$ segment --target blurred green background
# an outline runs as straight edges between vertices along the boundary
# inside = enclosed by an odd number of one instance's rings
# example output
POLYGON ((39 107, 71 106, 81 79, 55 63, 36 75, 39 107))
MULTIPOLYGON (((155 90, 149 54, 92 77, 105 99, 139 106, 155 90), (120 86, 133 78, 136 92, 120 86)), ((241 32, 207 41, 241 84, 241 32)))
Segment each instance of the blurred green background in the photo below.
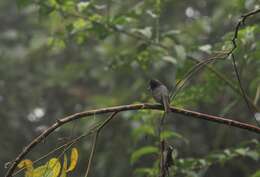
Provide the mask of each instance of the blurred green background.
MULTIPOLYGON (((240 15, 260 6, 259 0, 145 0, 98 0, 94 1, 66 0, 48 0, 44 1, 22 0, 15 1, 1 0, 0 5, 0 93, 1 141, 0 152, 1 166, 15 158, 30 141, 58 119, 80 111, 111 106, 141 102, 153 102, 147 87, 149 79, 156 78, 162 81, 171 89, 195 63, 194 58, 201 60, 231 48, 230 41, 240 15)), ((130 163, 131 156, 138 148, 157 143, 157 139, 145 131, 143 125, 148 125, 155 130, 157 113, 150 111, 133 111, 119 114, 101 133, 92 169, 91 176, 144 176, 134 171, 141 166, 151 166, 155 158, 148 156, 135 163, 130 163)), ((208 69, 202 69, 191 78, 173 101, 173 106, 226 117, 249 123, 255 124, 254 118, 248 110, 242 97, 223 80, 229 81, 236 89, 238 87, 231 59, 216 61, 212 66, 223 77, 222 79, 208 69)), ((177 150, 180 158, 202 158, 214 151, 221 151, 238 145, 242 142, 259 138, 259 135, 235 128, 173 114, 173 119, 167 119, 167 129, 176 132, 186 138, 190 143, 177 139, 169 140, 177 150)), ((260 80, 260 13, 247 20, 239 33, 238 46, 235 55, 244 88, 254 104, 259 108, 260 80)), ((105 116, 96 116, 79 120, 64 126, 55 132, 29 154, 27 158, 36 159, 53 149, 65 143, 67 139, 74 138, 86 131, 99 120, 104 120, 105 116)), ((210 166, 201 176, 230 176, 242 177, 252 175, 259 167, 260 150, 258 148, 252 158, 238 157, 222 165, 218 163, 210 166)), ((78 167, 70 176, 83 176, 86 168, 91 146, 91 138, 85 138, 75 145, 79 149, 80 157, 78 167)), ((184 174, 178 176, 195 176, 200 174, 184 174)), ((0 174, 2 177, 6 170, 1 167, 0 174)))

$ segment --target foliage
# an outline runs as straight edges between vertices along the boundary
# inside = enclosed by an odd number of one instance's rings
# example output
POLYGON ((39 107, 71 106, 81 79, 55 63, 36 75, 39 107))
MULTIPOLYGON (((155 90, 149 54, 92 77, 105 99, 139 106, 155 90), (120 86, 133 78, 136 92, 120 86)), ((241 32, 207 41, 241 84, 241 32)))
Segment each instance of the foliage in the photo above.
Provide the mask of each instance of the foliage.
POLYGON ((70 172, 74 170, 77 164, 78 158, 78 151, 76 148, 72 148, 71 152, 70 163, 69 168, 67 165, 67 156, 68 155, 64 154, 63 164, 61 168, 61 164, 58 158, 52 158, 44 165, 40 166, 36 168, 33 167, 33 163, 31 160, 27 159, 21 161, 18 165, 19 168, 24 168, 26 169, 25 173, 25 177, 66 177, 68 172, 70 172))
MULTIPOLYGON (((17 0, 17 4, 11 1, 0 1, 1 16, 0 41, 0 93, 1 139, 3 144, 0 148, 0 157, 3 162, 8 161, 30 141, 60 117, 87 109, 139 102, 152 102, 150 94, 146 89, 149 78, 159 78, 170 88, 174 87, 196 63, 194 59, 203 60, 232 48, 231 38, 240 15, 260 6, 257 0, 202 0, 198 1, 154 0, 109 0, 105 1, 97 0, 46 0, 42 1, 24 0, 17 0)), ((184 176, 237 176, 259 176, 259 144, 255 143, 237 146, 241 142, 256 138, 258 136, 243 131, 206 122, 194 120, 175 114, 166 119, 164 131, 159 135, 158 126, 161 115, 157 111, 121 112, 117 119, 102 132, 98 141, 92 171, 94 176, 123 176, 143 175, 155 176, 159 173, 158 169, 159 139, 164 138, 175 148, 175 162, 170 174, 184 176), (220 164, 232 163, 227 169, 220 164), (221 171, 212 167, 220 165, 221 171)), ((188 80, 172 102, 171 105, 226 117, 254 124, 253 119, 240 95, 236 90, 238 85, 230 59, 214 61, 208 65, 214 68, 215 73, 209 67, 203 67, 188 80)), ((239 32, 237 41, 238 47, 234 53, 244 88, 254 104, 259 107, 260 45, 259 13, 246 21, 239 32)), ((32 152, 32 158, 38 158, 63 142, 58 139, 76 138, 100 119, 99 115, 87 120, 80 120, 59 129, 42 144, 37 150, 32 152)), ((29 164, 31 170, 49 169, 48 163, 53 164, 54 160, 62 166, 58 158, 49 160, 45 165, 33 168, 31 161, 23 161, 20 166, 29 164)), ((83 154, 89 154, 92 142, 87 138, 77 144, 83 154)), ((70 175, 81 176, 85 173, 85 165, 82 159, 77 171, 70 175)), ((66 170, 55 168, 65 176, 66 170)), ((68 162, 63 158, 63 168, 68 162)))

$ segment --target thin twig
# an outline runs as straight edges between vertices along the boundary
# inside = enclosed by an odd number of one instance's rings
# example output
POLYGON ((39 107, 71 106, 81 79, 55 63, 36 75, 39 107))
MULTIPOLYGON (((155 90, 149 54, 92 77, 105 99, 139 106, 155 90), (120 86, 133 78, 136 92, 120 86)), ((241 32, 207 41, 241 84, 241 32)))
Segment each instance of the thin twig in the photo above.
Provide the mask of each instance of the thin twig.
MULTIPOLYGON (((258 101, 260 96, 260 84, 257 88, 254 100, 254 104, 257 104, 258 101)), ((259 111, 260 113, 260 110, 259 111)))
POLYGON ((235 59, 233 54, 232 52, 231 56, 233 64, 234 69, 238 82, 240 88, 243 95, 243 97, 249 110, 252 115, 253 113, 253 116, 258 126, 260 127, 260 123, 259 123, 254 115, 252 110, 249 104, 248 99, 246 99, 246 93, 242 85, 241 81, 237 67, 235 59))
MULTIPOLYGON (((96 124, 98 125, 93 126, 90 130, 85 133, 82 134, 74 139, 73 139, 62 145, 52 150, 39 158, 32 162, 34 164, 46 158, 57 151, 63 148, 64 147, 75 144, 77 142, 83 138, 90 135, 95 132, 96 132, 98 127, 101 124, 96 124)), ((17 175, 25 169, 26 168, 23 168, 19 170, 15 172, 14 172, 13 176, 16 176, 17 175)))
MULTIPOLYGON (((194 66, 187 72, 186 73, 183 78, 184 79, 179 80, 170 92, 170 99, 173 100, 176 96, 178 93, 189 79, 198 71, 204 66, 210 63, 211 62, 213 62, 217 60, 218 59, 223 59, 226 57, 224 56, 215 56, 210 58, 209 58, 198 63, 194 66)), ((225 53, 224 55, 226 55, 225 53)))
POLYGON ((96 149, 96 145, 98 136, 98 133, 96 132, 93 139, 92 147, 90 156, 88 162, 87 169, 85 175, 85 177, 87 177, 90 171, 91 166, 93 158, 94 158, 94 154, 96 149))
MULTIPOLYGON (((6 174, 5 177, 10 177, 13 173, 17 165, 31 150, 33 148, 41 142, 55 130, 65 124, 78 119, 94 115, 104 114, 106 113, 126 111, 135 110, 149 109, 154 110, 159 110, 163 111, 164 110, 163 106, 159 104, 140 103, 138 104, 124 105, 120 106, 103 108, 99 109, 86 111, 77 113, 57 120, 57 122, 52 125, 41 134, 33 140, 30 144, 26 146, 13 162, 6 174)), ((260 134, 260 128, 249 124, 240 122, 233 118, 233 120, 225 118, 197 112, 184 109, 182 109, 171 107, 171 112, 195 118, 202 119, 226 125, 243 129, 260 134)))
MULTIPOLYGON (((17 165, 26 154, 28 154, 31 149, 38 144, 43 140, 57 128, 68 122, 87 116, 95 114, 101 114, 110 112, 121 111, 131 110, 144 109, 162 109, 161 105, 138 104, 134 105, 128 105, 116 107, 102 109, 89 111, 75 114, 64 118, 59 120, 34 140, 27 146, 24 149, 17 157, 8 170, 5 177, 10 177, 15 169, 17 165)), ((171 108, 171 111, 189 116, 196 118, 205 119, 211 121, 217 122, 222 124, 226 124, 230 126, 238 127, 244 129, 246 129, 253 132, 260 133, 260 128, 249 124, 242 123, 237 121, 226 119, 221 117, 213 116, 196 112, 181 109, 171 108)), ((229 51, 229 55, 233 53, 237 46, 236 41, 238 33, 240 27, 245 21, 248 17, 260 12, 260 8, 255 10, 241 16, 241 18, 236 27, 232 41, 234 47, 229 51)), ((155 43, 155 42, 137 35, 128 32, 118 28, 114 26, 108 26, 112 29, 119 32, 124 33, 135 38, 141 39, 154 45, 160 46, 165 49, 169 49, 168 48, 159 43, 155 43)))
POLYGON ((116 116, 117 112, 113 112, 109 118, 107 119, 98 127, 96 132, 94 136, 92 147, 90 157, 88 163, 87 169, 85 175, 85 177, 87 177, 90 171, 91 166, 94 156, 94 155, 96 148, 97 139, 100 132, 104 127, 105 126, 116 116))
POLYGON ((231 55, 233 66, 236 76, 237 79, 239 84, 238 84, 240 89, 242 93, 242 96, 245 101, 249 111, 254 118, 258 126, 260 126, 260 124, 257 120, 254 115, 254 112, 250 106, 248 100, 246 96, 248 96, 247 95, 242 85, 241 79, 240 78, 239 73, 237 69, 237 65, 235 61, 234 52, 237 47, 237 45, 236 41, 238 37, 238 33, 240 29, 241 25, 243 25, 248 17, 249 17, 258 13, 260 13, 260 9, 257 9, 242 15, 235 28, 235 29, 232 40, 231 40, 233 45, 232 49, 229 51, 228 55, 231 55))
MULTIPOLYGON (((236 92, 242 96, 244 96, 241 94, 243 94, 239 88, 235 86, 233 82, 220 72, 210 65, 206 65, 206 68, 210 70, 212 72, 220 79, 226 83, 232 90, 236 92)), ((246 97, 251 106, 254 107, 255 110, 260 111, 260 110, 256 105, 252 99, 247 95, 246 96, 246 97)), ((198 59, 191 57, 192 60, 198 63, 200 63, 200 61, 198 59)))

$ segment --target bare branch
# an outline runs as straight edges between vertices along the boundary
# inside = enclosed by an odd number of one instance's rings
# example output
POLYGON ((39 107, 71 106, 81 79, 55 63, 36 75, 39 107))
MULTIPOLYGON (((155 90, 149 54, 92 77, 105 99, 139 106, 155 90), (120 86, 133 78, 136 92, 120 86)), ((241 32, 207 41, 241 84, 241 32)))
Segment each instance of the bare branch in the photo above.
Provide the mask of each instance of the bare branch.
MULTIPOLYGON (((55 130, 65 124, 78 119, 92 116, 93 115, 97 115, 101 114, 126 111, 135 110, 141 110, 146 109, 155 110, 159 110, 163 111, 164 109, 160 104, 138 103, 140 104, 135 104, 118 106, 98 109, 81 112, 59 119, 51 126, 41 134, 33 140, 30 144, 26 146, 13 162, 11 166, 8 170, 5 176, 6 177, 11 177, 17 165, 31 150, 33 148, 42 141, 55 130)), ((221 117, 206 114, 188 110, 171 107, 171 112, 191 117, 195 118, 202 119, 227 125, 232 127, 236 127, 242 129, 243 129, 260 134, 260 128, 253 125, 248 124, 237 121, 235 121, 235 117, 233 120, 221 117)))
POLYGON ((208 66, 209 63, 214 62, 217 60, 222 60, 226 58, 226 53, 223 54, 225 55, 219 55, 206 59, 202 61, 195 60, 199 62, 191 68, 184 76, 183 79, 179 80, 170 92, 170 99, 171 101, 175 98, 178 93, 183 87, 188 80, 193 76, 194 76, 194 74, 205 66, 208 66))
POLYGON ((252 99, 248 99, 248 97, 245 90, 242 85, 241 79, 238 71, 237 66, 235 59, 234 53, 235 49, 236 51, 237 45, 236 41, 238 37, 238 33, 240 29, 240 28, 245 22, 247 18, 258 13, 260 13, 260 9, 257 9, 242 15, 235 28, 235 29, 232 40, 231 40, 233 45, 232 49, 228 52, 228 55, 231 55, 233 66, 236 76, 238 83, 238 85, 242 93, 242 96, 245 101, 248 108, 248 109, 254 118, 258 126, 260 126, 260 124, 255 117, 254 114, 258 109, 252 110, 252 107, 250 105, 250 100, 252 99))
MULTIPOLYGON (((17 165, 30 151, 34 147, 42 141, 55 130, 60 127, 64 124, 81 118, 93 115, 109 113, 114 112, 112 113, 131 110, 149 109, 156 110, 163 110, 163 106, 156 104, 151 104, 139 103, 141 104, 136 104, 119 106, 88 111, 77 113, 67 117, 60 119, 46 130, 29 144, 23 150, 16 158, 6 173, 5 177, 11 177, 17 165)), ((171 111, 175 113, 184 115, 195 118, 202 119, 223 124, 234 127, 247 130, 251 132, 260 133, 260 128, 253 125, 248 124, 233 120, 220 117, 187 110, 183 109, 173 108, 172 106, 171 111)), ((244 23, 247 18, 260 12, 260 8, 255 10, 241 16, 241 18, 237 24, 235 30, 234 35, 232 39, 233 47, 228 53, 228 55, 232 54, 237 47, 236 40, 238 36, 238 32, 240 28, 244 23)), ((108 26, 115 31, 126 34, 135 38, 143 40, 166 49, 169 48, 162 45, 162 44, 151 41, 144 38, 135 34, 125 31, 114 26, 108 26)), ((242 87, 241 89, 242 93, 243 91, 242 87)), ((245 96, 243 97, 247 100, 245 96)))
MULTIPOLYGON (((205 65, 205 67, 215 74, 218 78, 225 82, 232 90, 236 92, 242 96, 243 96, 243 93, 242 93, 240 88, 235 86, 235 84, 229 79, 219 71, 210 65, 205 65)), ((245 95, 247 99, 250 104, 255 110, 260 111, 260 108, 258 108, 255 102, 247 95, 245 95)), ((191 58, 194 62, 201 63, 199 60, 191 56, 191 58)))
POLYGON ((116 116, 117 112, 113 112, 109 118, 107 119, 98 127, 96 132, 94 136, 92 147, 90 157, 88 163, 87 169, 85 175, 85 177, 87 177, 90 171, 91 166, 94 156, 95 151, 96 149, 96 145, 98 137, 99 134, 102 129, 116 116))

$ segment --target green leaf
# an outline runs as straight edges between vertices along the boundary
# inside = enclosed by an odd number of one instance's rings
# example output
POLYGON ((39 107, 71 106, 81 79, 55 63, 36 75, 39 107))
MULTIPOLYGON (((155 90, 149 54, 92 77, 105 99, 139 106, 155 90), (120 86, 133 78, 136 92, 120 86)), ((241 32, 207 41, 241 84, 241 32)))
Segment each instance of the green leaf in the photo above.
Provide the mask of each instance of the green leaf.
POLYGON ((161 58, 165 61, 167 61, 175 65, 176 63, 177 65, 177 61, 176 58, 175 58, 171 56, 164 56, 161 58))
POLYGON ((179 168, 189 169, 193 167, 196 161, 196 159, 191 158, 187 158, 185 159, 179 159, 177 162, 177 166, 181 167, 179 168))
POLYGON ((181 45, 176 45, 175 48, 176 54, 179 59, 184 60, 186 59, 186 53, 185 48, 181 45))
POLYGON ((79 12, 83 12, 85 10, 90 6, 90 2, 79 2, 77 5, 78 10, 79 12))
POLYGON ((62 10, 68 12, 73 12, 77 9, 75 9, 76 5, 74 1, 69 0, 67 1, 63 1, 62 4, 63 2, 62 6, 62 10))
POLYGON ((154 136, 155 134, 155 132, 153 126, 147 125, 141 125, 141 126, 135 129, 134 128, 133 134, 134 138, 139 138, 141 136, 146 135, 150 135, 154 136))
POLYGON ((219 153, 217 154, 211 154, 207 157, 208 161, 212 163, 217 162, 223 163, 227 160, 227 156, 223 154, 219 153))
MULTIPOLYGON (((133 18, 125 16, 121 16, 117 17, 112 20, 112 24, 116 25, 122 25, 127 24, 133 21, 133 18)), ((119 27, 121 26, 117 26, 119 27)))
POLYGON ((98 22, 101 23, 103 18, 101 15, 97 14, 92 14, 94 15, 89 16, 89 20, 92 21, 98 22))
POLYGON ((52 50, 57 52, 65 48, 66 46, 65 42, 64 41, 64 40, 58 38, 54 38, 50 37, 49 39, 48 37, 48 45, 52 47, 52 50))
POLYGON ((84 19, 80 18, 81 19, 77 19, 73 24, 74 30, 79 31, 77 30, 81 30, 85 28, 87 23, 86 22, 84 19))
POLYGON ((258 151, 254 151, 250 150, 252 151, 248 151, 245 155, 251 158, 256 161, 259 160, 260 154, 260 153, 256 152, 258 151))
POLYGON ((26 6, 32 3, 31 2, 30 0, 18 0, 16 1, 19 8, 21 8, 26 6))
POLYGON ((147 10, 146 13, 153 18, 157 18, 159 16, 156 14, 151 10, 147 10))
POLYGON ((148 175, 146 176, 151 176, 155 175, 155 170, 152 168, 139 168, 135 170, 134 173, 148 175))
POLYGON ((49 5, 54 7, 59 5, 57 1, 55 0, 47 0, 47 1, 49 5))
POLYGON ((147 146, 143 147, 139 149, 134 152, 133 153, 131 156, 131 160, 130 160, 132 164, 134 163, 143 156, 145 155, 158 153, 159 151, 157 147, 151 146, 147 146))
POLYGON ((211 52, 212 46, 210 44, 206 44, 206 45, 199 46, 199 50, 200 50, 209 54, 211 54, 211 52))
POLYGON ((252 175, 249 177, 260 177, 260 170, 257 171, 252 175))
POLYGON ((238 34, 240 38, 240 40, 241 40, 243 44, 247 44, 246 43, 254 41, 255 36, 254 34, 256 27, 254 24, 253 26, 249 26, 239 31, 238 34))
POLYGON ((235 150, 236 153, 240 155, 245 156, 249 149, 247 148, 239 148, 235 150))
POLYGON ((180 134, 173 131, 166 131, 168 130, 161 132, 160 138, 162 139, 177 138, 182 140, 186 143, 190 142, 187 140, 189 139, 187 139, 180 134))
POLYGON ((165 32, 161 35, 164 36, 172 37, 175 36, 181 33, 181 31, 177 30, 172 30, 165 32))
POLYGON ((149 39, 152 37, 152 28, 150 27, 146 27, 142 29, 133 29, 130 31, 135 32, 136 32, 140 34, 149 39))

